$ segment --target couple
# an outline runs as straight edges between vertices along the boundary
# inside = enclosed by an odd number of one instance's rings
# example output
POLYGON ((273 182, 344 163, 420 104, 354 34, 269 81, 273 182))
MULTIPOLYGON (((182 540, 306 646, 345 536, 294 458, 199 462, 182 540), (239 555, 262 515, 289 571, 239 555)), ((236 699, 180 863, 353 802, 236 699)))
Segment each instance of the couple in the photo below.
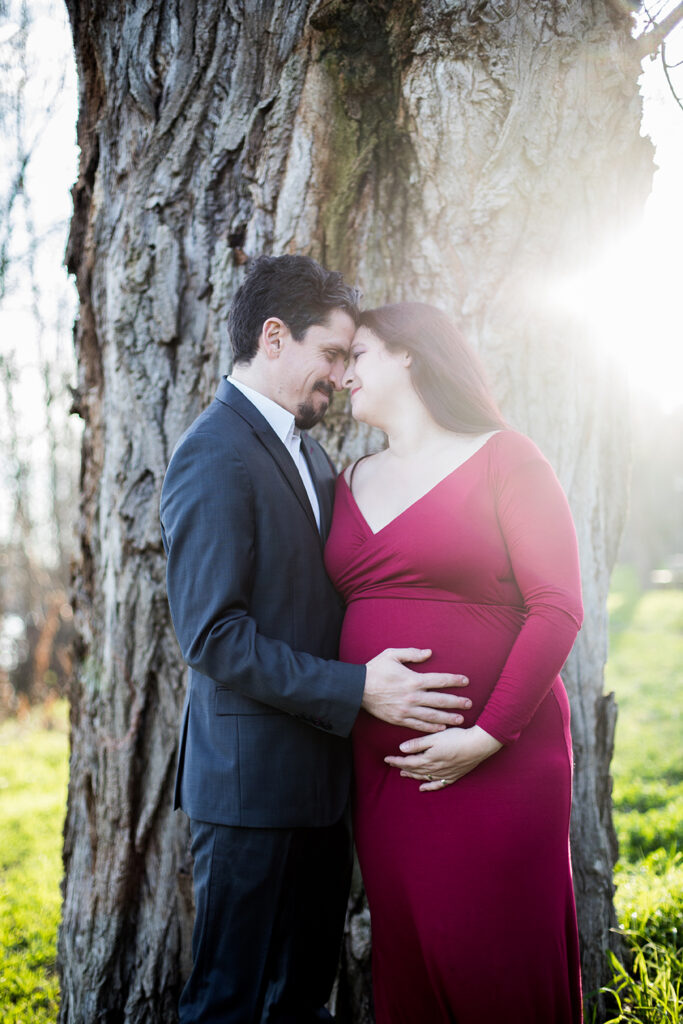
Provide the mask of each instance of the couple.
POLYGON ((331 1018, 324 1008, 336 971, 351 869, 349 790, 353 788, 354 835, 372 917, 374 1007, 378 1024, 578 1024, 581 1018, 577 936, 568 846, 572 754, 567 698, 558 675, 582 620, 576 542, 567 502, 549 464, 527 438, 505 427, 473 354, 446 316, 432 307, 411 302, 359 313, 355 290, 305 256, 258 258, 235 297, 228 321, 235 365, 213 402, 180 439, 167 472, 160 502, 169 600, 176 633, 190 673, 181 730, 176 802, 191 818, 196 912, 192 972, 180 1000, 183 1024, 306 1024, 331 1018), (303 432, 325 415, 333 390, 349 387, 353 416, 386 432, 388 448, 360 460, 337 479, 325 452, 303 432))

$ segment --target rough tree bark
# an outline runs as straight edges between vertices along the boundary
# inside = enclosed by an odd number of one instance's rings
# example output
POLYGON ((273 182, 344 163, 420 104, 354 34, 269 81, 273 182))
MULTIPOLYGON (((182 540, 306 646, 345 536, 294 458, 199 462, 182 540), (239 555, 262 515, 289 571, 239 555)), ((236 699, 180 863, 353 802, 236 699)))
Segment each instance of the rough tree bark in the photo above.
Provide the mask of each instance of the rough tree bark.
MULTIPOLYGON (((554 463, 573 504, 582 551, 586 622, 565 674, 574 710, 576 785, 573 846, 586 990, 598 988, 614 918, 611 902, 615 839, 611 824, 608 773, 615 717, 613 701, 601 694, 606 635, 605 597, 625 512, 628 449, 623 397, 616 378, 582 324, 553 301, 554 287, 576 271, 642 204, 652 176, 651 146, 639 137, 638 61, 625 23, 604 1, 380 0, 376 2, 284 0, 67 1, 80 77, 79 141, 82 153, 68 258, 82 302, 75 336, 81 370, 76 405, 84 420, 80 557, 75 582, 81 665, 72 696, 72 759, 65 847, 64 913, 59 942, 63 1022, 170 1022, 188 959, 191 899, 186 827, 169 809, 177 726, 185 679, 167 612, 157 510, 162 477, 176 438, 211 397, 220 374, 230 369, 225 317, 248 258, 263 252, 308 252, 363 285, 367 304, 410 297, 434 302, 454 313, 482 354, 509 422, 534 437, 554 463)), ((338 1002, 342 1018, 367 1020, 367 923, 362 910, 351 916, 338 1002)), ((321 433, 340 463, 378 441, 352 423, 342 400, 321 433)))

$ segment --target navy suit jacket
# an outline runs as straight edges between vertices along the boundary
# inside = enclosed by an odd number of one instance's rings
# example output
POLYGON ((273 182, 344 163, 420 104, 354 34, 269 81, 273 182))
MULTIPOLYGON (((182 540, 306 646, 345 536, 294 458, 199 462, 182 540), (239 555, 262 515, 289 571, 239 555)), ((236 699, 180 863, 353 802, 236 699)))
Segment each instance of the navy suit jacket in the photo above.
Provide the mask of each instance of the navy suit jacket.
POLYGON ((162 537, 167 556, 167 590, 176 635, 190 672, 181 728, 175 802, 191 817, 216 824, 268 827, 324 826, 339 820, 346 806, 350 779, 350 732, 362 699, 366 668, 336 662, 343 607, 323 567, 322 544, 331 520, 334 472, 322 448, 304 433, 302 443, 320 503, 322 538, 302 482, 289 452, 254 405, 224 378, 212 403, 178 441, 166 473, 161 496, 162 537))

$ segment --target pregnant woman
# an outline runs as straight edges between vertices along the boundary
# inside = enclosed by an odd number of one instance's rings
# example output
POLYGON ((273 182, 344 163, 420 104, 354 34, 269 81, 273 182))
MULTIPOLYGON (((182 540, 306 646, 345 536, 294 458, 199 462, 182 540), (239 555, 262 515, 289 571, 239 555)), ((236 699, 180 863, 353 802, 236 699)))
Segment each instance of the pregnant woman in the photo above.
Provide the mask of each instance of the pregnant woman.
POLYGON ((576 539, 567 501, 549 464, 530 439, 506 427, 487 389, 478 361, 447 316, 425 304, 405 303, 367 311, 355 336, 347 379, 354 417, 386 432, 388 448, 359 461, 338 479, 333 525, 326 549, 327 570, 347 603, 340 657, 362 664, 387 647, 411 646, 433 650, 423 669, 465 673, 471 702, 463 727, 418 737, 361 712, 354 730, 356 844, 372 919, 374 999, 377 1024, 581 1024, 581 1000, 576 922, 568 843, 572 766, 568 700, 558 674, 572 646, 582 618, 576 539))

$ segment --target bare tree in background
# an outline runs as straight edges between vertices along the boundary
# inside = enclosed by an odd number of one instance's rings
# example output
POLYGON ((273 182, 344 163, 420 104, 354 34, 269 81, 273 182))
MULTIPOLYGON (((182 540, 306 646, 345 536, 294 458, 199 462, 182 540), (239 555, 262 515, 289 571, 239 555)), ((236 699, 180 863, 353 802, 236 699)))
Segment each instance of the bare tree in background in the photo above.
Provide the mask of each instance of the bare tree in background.
POLYGON ((3 141, 3 160, 0 169, 0 433, 3 442, 0 452, 0 565, 0 634, 5 632, 6 615, 23 623, 14 655, 7 644, 0 668, 0 713, 16 709, 18 697, 40 699, 64 687, 71 666, 67 650, 72 617, 67 599, 73 545, 78 433, 68 421, 74 365, 70 331, 73 301, 66 276, 58 270, 67 230, 66 217, 39 211, 41 143, 63 101, 68 49, 60 69, 37 57, 35 35, 60 8, 51 0, 14 2, 0 4, 0 135, 3 141))
MULTIPOLYGON (((601 692, 606 648, 606 594, 625 515, 629 454, 626 405, 618 377, 581 326, 551 301, 555 285, 571 277, 640 210, 651 185, 652 146, 640 137, 640 48, 620 3, 540 0, 398 0, 373 3, 191 0, 181 4, 67 0, 79 69, 81 162, 68 258, 80 295, 78 408, 84 420, 80 557, 75 584, 81 667, 73 690, 71 778, 65 840, 65 902, 59 945, 63 1021, 171 1022, 188 960, 192 911, 186 825, 171 809, 177 726, 186 677, 169 622, 157 510, 161 481, 176 439, 212 396, 219 376, 230 368, 225 319, 247 259, 264 252, 307 252, 361 284, 368 304, 415 297, 452 311, 484 358, 508 420, 537 440, 554 464, 572 502, 582 552, 586 623, 564 675, 573 705, 576 770, 573 846, 586 990, 594 993, 604 978, 604 950, 613 943, 612 873, 617 847, 611 822, 609 769, 615 721, 614 703, 601 692)), ((358 893, 350 917, 338 998, 340 1020, 369 1021, 367 916, 358 893)), ((340 403, 320 433, 339 464, 364 452, 370 440, 340 403)))

